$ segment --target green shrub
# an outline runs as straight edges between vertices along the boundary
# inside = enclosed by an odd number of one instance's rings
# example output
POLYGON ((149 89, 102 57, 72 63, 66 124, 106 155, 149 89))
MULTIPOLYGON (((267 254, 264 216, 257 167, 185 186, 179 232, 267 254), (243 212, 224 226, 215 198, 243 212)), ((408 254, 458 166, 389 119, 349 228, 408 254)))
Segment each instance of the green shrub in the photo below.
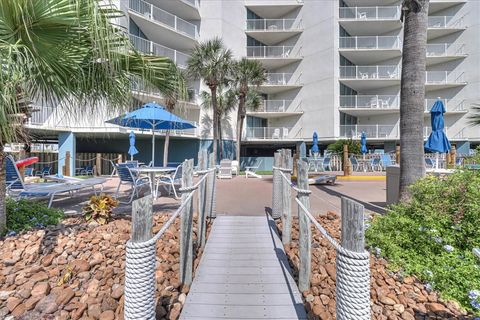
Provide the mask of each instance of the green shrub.
POLYGON ((349 139, 347 140, 339 140, 327 146, 327 150, 331 151, 335 153, 342 153, 343 151, 343 147, 345 144, 348 145, 348 149, 350 154, 360 154, 361 152, 361 146, 360 142, 352 140, 353 139, 349 139))
POLYGON ((34 228, 42 228, 48 225, 53 225, 58 224, 60 220, 65 216, 62 210, 52 208, 48 208, 45 204, 35 201, 25 199, 21 199, 17 201, 7 197, 6 203, 7 223, 7 230, 17 232, 34 228))
POLYGON ((90 222, 94 221, 101 225, 108 223, 111 219, 113 209, 118 205, 118 201, 108 195, 102 194, 98 196, 92 196, 88 204, 83 207, 82 211, 86 222, 90 222))
POLYGON ((472 248, 480 248, 480 173, 473 171, 467 171, 456 173, 442 179, 430 176, 420 180, 412 187, 412 198, 410 202, 398 204, 391 207, 391 211, 384 216, 375 218, 366 233, 368 245, 388 259, 393 268, 406 274, 413 274, 440 293, 443 298, 456 300, 467 310, 479 313, 478 304, 473 303, 471 296, 471 291, 480 289, 480 261, 472 252, 472 248))

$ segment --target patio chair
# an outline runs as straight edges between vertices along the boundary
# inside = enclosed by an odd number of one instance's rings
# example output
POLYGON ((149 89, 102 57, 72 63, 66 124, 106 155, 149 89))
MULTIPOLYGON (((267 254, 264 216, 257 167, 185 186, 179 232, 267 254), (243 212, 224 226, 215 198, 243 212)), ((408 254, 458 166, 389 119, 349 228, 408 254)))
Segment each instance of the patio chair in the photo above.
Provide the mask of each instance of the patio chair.
POLYGON ((217 176, 220 179, 232 179, 232 161, 228 159, 224 159, 220 161, 220 167, 217 176))
POLYGON ((50 175, 51 173, 52 167, 48 166, 44 166, 42 170, 36 171, 35 176, 43 177, 47 175, 50 175))
POLYGON ((354 156, 351 156, 350 159, 350 161, 352 165, 352 170, 355 171, 359 171, 359 164, 357 160, 354 156))
POLYGON ((258 171, 258 170, 263 160, 261 160, 257 162, 256 165, 252 166, 246 166, 245 169, 245 175, 248 180, 249 175, 250 176, 261 179, 263 177, 255 172, 258 171))
POLYGON ((25 168, 24 175, 29 177, 33 177, 34 175, 34 169, 31 167, 27 167, 29 168, 25 168))
POLYGON ((382 171, 381 160, 381 159, 377 157, 378 158, 372 158, 370 164, 371 170, 372 168, 372 172, 378 171, 382 171))
POLYGON ((175 187, 177 185, 181 185, 182 175, 182 165, 178 165, 176 168, 175 172, 171 175, 167 175, 159 177, 156 182, 157 191, 160 184, 168 187, 168 193, 169 195, 173 192, 176 199, 180 198, 175 187))
POLYGON ((458 158, 457 156, 455 163, 456 166, 462 166, 463 164, 463 158, 458 158))
POLYGON ((110 177, 113 177, 117 172, 116 168, 116 164, 112 161, 114 160, 109 160, 110 163, 113 169, 112 170, 110 177))
POLYGON ((116 165, 118 175, 120 180, 115 194, 115 198, 118 198, 119 190, 122 184, 126 184, 130 185, 132 189, 131 193, 131 197, 127 203, 128 204, 132 202, 135 195, 139 196, 138 191, 139 188, 147 184, 150 184, 150 177, 139 177, 133 174, 130 170, 132 164, 125 163, 121 163, 116 165))
POLYGON ((276 128, 275 130, 274 128, 274 131, 272 135, 272 139, 280 139, 280 129, 276 128))
POLYGON ((433 159, 429 158, 425 158, 425 165, 427 169, 433 169, 435 167, 435 163, 433 159))
POLYGON ((323 159, 322 166, 323 171, 332 171, 331 164, 331 159, 330 157, 326 157, 323 159))
POLYGON ((239 161, 237 160, 232 160, 232 174, 235 174, 237 177, 239 173, 239 161))
POLYGON ((381 168, 385 171, 388 166, 392 166, 393 164, 392 160, 389 154, 382 154, 380 160, 381 168))
POLYGON ((131 160, 133 161, 126 161, 125 163, 130 165, 131 168, 139 167, 139 161, 135 160, 131 160))

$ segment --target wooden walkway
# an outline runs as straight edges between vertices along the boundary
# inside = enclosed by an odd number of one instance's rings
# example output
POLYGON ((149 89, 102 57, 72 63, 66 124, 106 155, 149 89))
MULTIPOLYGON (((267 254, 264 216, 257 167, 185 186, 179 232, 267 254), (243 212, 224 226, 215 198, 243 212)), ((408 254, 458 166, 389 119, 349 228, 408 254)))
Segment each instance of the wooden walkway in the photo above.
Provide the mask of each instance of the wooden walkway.
POLYGON ((193 282, 185 303, 180 319, 307 319, 300 292, 292 277, 290 268, 281 242, 276 232, 274 222, 271 218, 264 216, 219 216, 215 220, 193 282))

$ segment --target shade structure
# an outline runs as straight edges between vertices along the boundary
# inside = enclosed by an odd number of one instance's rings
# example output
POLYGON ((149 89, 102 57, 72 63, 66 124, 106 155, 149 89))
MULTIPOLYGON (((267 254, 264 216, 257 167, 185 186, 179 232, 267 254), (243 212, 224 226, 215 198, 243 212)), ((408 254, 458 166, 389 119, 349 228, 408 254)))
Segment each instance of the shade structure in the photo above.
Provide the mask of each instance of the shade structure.
POLYGON ((133 156, 139 153, 135 146, 135 135, 133 131, 131 131, 129 135, 129 141, 130 145, 129 148, 128 153, 131 157, 131 160, 133 160, 133 156))
POLYGON ((125 127, 144 129, 148 129, 152 130, 152 163, 155 164, 155 130, 169 130, 173 129, 178 130, 182 130, 195 128, 196 126, 189 122, 169 112, 162 106, 153 102, 146 104, 141 108, 107 121, 107 122, 125 127))
POLYGON ((318 136, 316 132, 314 132, 313 135, 313 145, 311 149, 312 154, 314 154, 314 155, 319 153, 318 140, 318 136))
POLYGON ((364 132, 362 132, 361 137, 361 152, 362 154, 366 154, 368 151, 367 146, 366 133, 364 132))
POLYGON ((429 137, 424 146, 427 151, 438 153, 437 154, 436 168, 438 169, 438 154, 447 152, 451 149, 451 145, 444 131, 444 119, 443 115, 445 112, 445 108, 443 103, 441 100, 437 100, 432 107, 430 112, 431 116, 431 123, 432 131, 429 137))

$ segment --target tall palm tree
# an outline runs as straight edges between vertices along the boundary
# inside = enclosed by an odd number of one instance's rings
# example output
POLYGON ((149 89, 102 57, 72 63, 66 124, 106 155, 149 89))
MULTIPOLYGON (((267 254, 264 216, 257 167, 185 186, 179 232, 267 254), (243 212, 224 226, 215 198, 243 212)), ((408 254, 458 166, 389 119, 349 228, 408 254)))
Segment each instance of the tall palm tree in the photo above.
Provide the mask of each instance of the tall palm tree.
POLYGON ((402 64, 401 91, 400 120, 400 146, 401 150, 400 169, 400 196, 402 200, 408 200, 410 197, 408 187, 418 179, 425 175, 423 129, 424 121, 423 119, 425 95, 426 72, 426 51, 428 18, 429 0, 404 0, 402 8, 402 14, 404 22, 404 32, 402 64))
POLYGON ((0 233, 4 233, 6 221, 5 200, 5 181, 4 148, 5 144, 16 141, 24 119, 17 114, 25 111, 25 101, 53 101, 60 102, 74 115, 80 115, 88 108, 91 113, 96 107, 107 105, 113 108, 126 108, 131 102, 131 94, 130 87, 132 78, 141 78, 162 89, 166 89, 175 85, 170 79, 168 71, 172 62, 166 58, 142 55, 134 50, 124 32, 110 22, 121 13, 107 3, 96 0, 0 0, 0 88, 0 191, 0 233))
POLYGON ((219 122, 219 112, 217 100, 217 88, 223 85, 227 82, 227 78, 230 72, 232 65, 232 54, 230 50, 225 47, 221 39, 216 38, 197 44, 192 51, 191 56, 188 61, 188 72, 191 77, 197 79, 203 79, 204 83, 209 87, 211 96, 212 97, 211 102, 213 114, 213 151, 216 163, 217 156, 219 132, 218 124, 219 122))
POLYGON ((232 78, 237 91, 239 103, 238 102, 236 137, 236 154, 237 160, 240 160, 241 138, 247 109, 246 106, 246 100, 248 95, 251 90, 251 87, 257 87, 266 81, 266 72, 261 63, 257 61, 248 59, 244 57, 239 61, 235 62, 232 69, 232 78))

